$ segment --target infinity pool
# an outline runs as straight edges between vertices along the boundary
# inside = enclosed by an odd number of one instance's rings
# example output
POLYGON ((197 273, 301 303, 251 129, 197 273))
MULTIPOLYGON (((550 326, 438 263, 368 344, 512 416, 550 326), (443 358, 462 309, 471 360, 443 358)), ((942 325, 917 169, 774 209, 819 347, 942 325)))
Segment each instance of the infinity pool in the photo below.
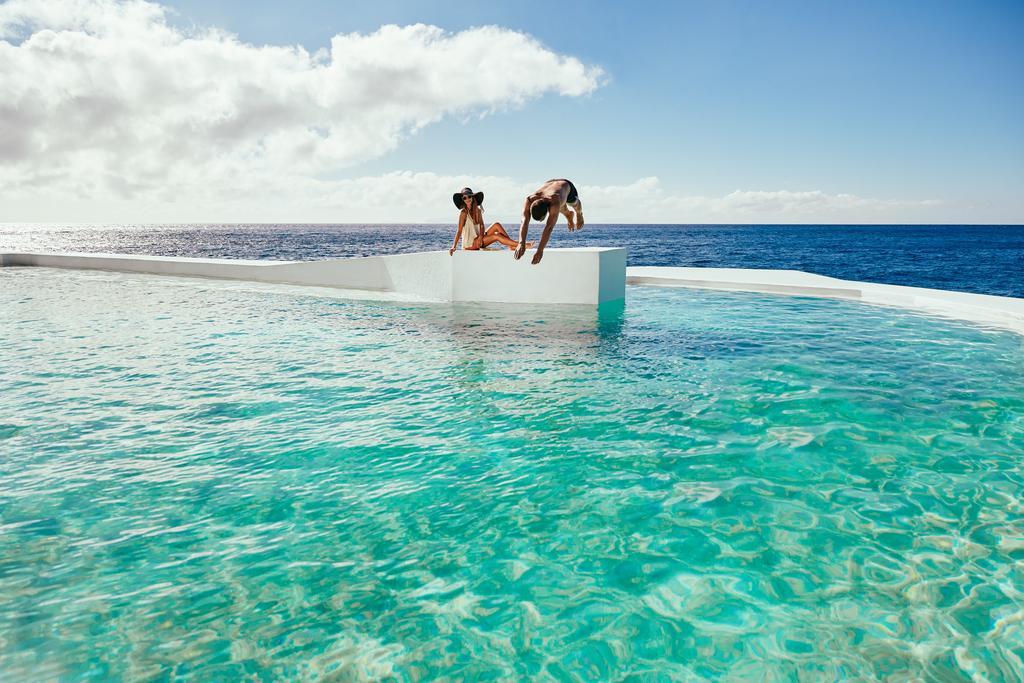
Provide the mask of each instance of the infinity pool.
POLYGON ((626 307, 603 310, 355 302, 295 288, 101 273, 8 268, 0 277, 0 679, 129 678, 397 680, 538 678, 572 680, 924 678, 1013 680, 1024 674, 1024 337, 846 301, 630 287, 626 307))

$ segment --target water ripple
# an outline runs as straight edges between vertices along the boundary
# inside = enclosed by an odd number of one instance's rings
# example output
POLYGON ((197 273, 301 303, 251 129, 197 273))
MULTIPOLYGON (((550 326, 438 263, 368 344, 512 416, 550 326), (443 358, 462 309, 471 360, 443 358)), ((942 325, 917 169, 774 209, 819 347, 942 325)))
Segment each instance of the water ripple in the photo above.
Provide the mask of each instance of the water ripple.
POLYGON ((1022 678, 1024 522, 1024 356, 1020 336, 850 302, 633 287, 625 309, 536 311, 521 307, 352 302, 281 287, 38 269, 2 269, 0 273, 0 373, 0 667, 6 680, 77 678, 490 679, 837 679, 1010 680, 1022 678))

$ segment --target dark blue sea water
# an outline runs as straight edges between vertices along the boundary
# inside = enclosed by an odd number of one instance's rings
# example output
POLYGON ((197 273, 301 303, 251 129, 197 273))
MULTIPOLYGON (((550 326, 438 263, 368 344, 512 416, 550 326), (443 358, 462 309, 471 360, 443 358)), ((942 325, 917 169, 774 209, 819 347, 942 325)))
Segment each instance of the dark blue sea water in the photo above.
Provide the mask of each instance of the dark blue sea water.
MULTIPOLYGON (((1024 226, 776 225, 587 225, 583 231, 569 234, 561 224, 552 238, 552 246, 620 245, 628 248, 630 265, 649 265, 794 269, 847 279, 1024 297, 1024 226)), ((0 251, 72 251, 135 253, 182 256, 303 260, 446 249, 454 236, 450 225, 179 225, 173 226, 109 225, 105 226, 0 226, 0 251)))

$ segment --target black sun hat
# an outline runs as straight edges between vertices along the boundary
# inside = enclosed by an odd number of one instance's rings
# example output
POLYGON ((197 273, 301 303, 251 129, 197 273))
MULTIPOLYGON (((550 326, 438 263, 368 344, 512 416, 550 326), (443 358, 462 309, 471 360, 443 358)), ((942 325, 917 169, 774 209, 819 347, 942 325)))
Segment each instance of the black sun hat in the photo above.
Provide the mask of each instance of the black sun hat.
POLYGON ((464 196, 468 195, 472 195, 475 199, 477 205, 481 206, 484 199, 484 192, 476 192, 475 194, 471 188, 466 187, 459 192, 453 194, 453 201, 456 207, 460 209, 460 210, 464 208, 464 196))

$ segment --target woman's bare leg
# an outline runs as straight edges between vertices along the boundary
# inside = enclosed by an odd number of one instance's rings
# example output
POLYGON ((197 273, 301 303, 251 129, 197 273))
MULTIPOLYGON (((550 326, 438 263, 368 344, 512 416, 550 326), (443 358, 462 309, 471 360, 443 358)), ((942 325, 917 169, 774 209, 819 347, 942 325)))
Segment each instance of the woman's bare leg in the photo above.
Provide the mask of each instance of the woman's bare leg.
POLYGON ((517 245, 515 241, 505 238, 500 235, 492 234, 484 235, 483 242, 484 246, 488 246, 495 243, 499 243, 510 249, 514 249, 517 245))
MULTIPOLYGON (((515 249, 518 243, 509 236, 507 232, 500 223, 496 222, 489 227, 484 236, 484 244, 485 246, 498 242, 510 249, 515 249)), ((527 243, 528 247, 532 246, 532 243, 527 243)))
MULTIPOLYGON (((497 242, 505 246, 511 250, 514 250, 518 244, 516 241, 509 238, 498 235, 489 235, 484 237, 484 245, 487 246, 497 242)), ((534 242, 527 242, 525 246, 528 248, 534 248, 534 242)))

